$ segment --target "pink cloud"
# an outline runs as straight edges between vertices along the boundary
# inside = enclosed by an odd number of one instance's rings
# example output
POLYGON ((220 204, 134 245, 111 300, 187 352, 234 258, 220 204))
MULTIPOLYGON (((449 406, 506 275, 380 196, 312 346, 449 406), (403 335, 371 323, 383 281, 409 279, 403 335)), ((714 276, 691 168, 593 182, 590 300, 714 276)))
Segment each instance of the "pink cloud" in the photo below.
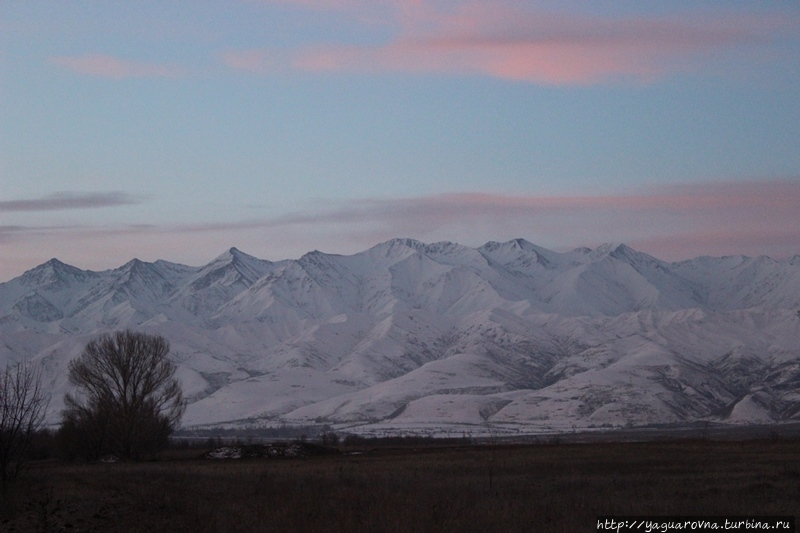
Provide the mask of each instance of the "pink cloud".
MULTIPOLYGON (((645 81, 674 72, 700 69, 713 54, 745 45, 757 47, 786 35, 795 35, 800 26, 800 19, 778 19, 766 16, 721 15, 707 16, 700 14, 655 18, 636 17, 623 19, 576 13, 548 13, 498 2, 472 1, 459 3, 447 10, 431 2, 419 0, 397 1, 386 3, 398 31, 383 45, 358 45, 335 43, 305 47, 292 52, 286 60, 292 68, 318 72, 395 72, 481 75, 540 84, 590 84, 626 77, 645 81)), ((371 4, 352 0, 285 0, 281 2, 321 9, 336 9, 362 13, 371 4)), ((259 72, 249 64, 230 60, 229 66, 259 72)))
POLYGON ((172 78, 180 77, 187 72, 184 68, 172 65, 156 64, 123 60, 112 56, 100 54, 93 54, 80 56, 63 56, 51 58, 51 62, 68 70, 81 74, 97 77, 119 80, 129 78, 145 78, 149 77, 172 78))
POLYGON ((698 21, 635 19, 611 20, 576 16, 528 15, 509 13, 482 16, 467 14, 447 19, 432 35, 406 35, 381 47, 331 46, 302 51, 296 59, 296 66, 310 70, 396 71, 424 73, 433 72, 483 75, 542 84, 589 84, 620 76, 630 76, 644 80, 673 71, 697 68, 704 56, 715 51, 766 39, 780 24, 753 23, 747 20, 709 21, 705 24, 698 21))
POLYGON ((231 50, 223 52, 220 56, 224 64, 233 69, 253 73, 263 74, 270 70, 272 66, 276 66, 279 64, 270 58, 269 53, 265 50, 253 49, 251 50, 231 50))
POLYGON ((313 71, 396 72, 424 74, 432 73, 482 75, 517 81, 525 81, 540 84, 591 84, 614 76, 630 75, 642 78, 650 78, 660 73, 662 69, 639 62, 625 54, 617 54, 583 48, 579 46, 529 43, 445 43, 404 41, 373 49, 349 46, 320 47, 303 50, 295 56, 293 64, 296 68, 313 71))
POLYGON ((397 9, 401 9, 408 5, 420 7, 428 2, 425 0, 383 0, 379 3, 372 0, 248 0, 252 3, 266 5, 275 5, 292 6, 317 10, 355 10, 360 11, 381 6, 376 6, 377 3, 384 7, 389 7, 397 9))
POLYGON ((335 10, 349 8, 363 4, 357 0, 252 0, 258 3, 267 4, 289 5, 315 9, 331 9, 335 10))

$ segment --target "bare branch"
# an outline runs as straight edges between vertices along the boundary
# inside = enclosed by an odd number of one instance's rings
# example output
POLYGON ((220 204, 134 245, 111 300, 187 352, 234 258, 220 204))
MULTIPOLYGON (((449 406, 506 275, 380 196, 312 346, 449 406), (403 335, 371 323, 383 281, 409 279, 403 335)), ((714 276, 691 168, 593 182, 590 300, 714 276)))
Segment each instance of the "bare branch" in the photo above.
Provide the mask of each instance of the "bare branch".
POLYGON ((125 459, 137 459, 165 444, 168 436, 177 426, 185 408, 180 385, 175 377, 176 367, 168 358, 169 344, 163 337, 127 331, 102 335, 88 343, 83 354, 69 364, 69 381, 80 389, 80 397, 66 395, 65 402, 64 421, 81 428, 84 434, 92 433, 89 439, 101 450, 113 453, 125 459))
POLYGON ((33 435, 42 426, 49 399, 42 389, 41 380, 41 369, 26 362, 22 362, 13 367, 7 367, 0 375, 0 480, 3 490, 19 475, 25 466, 33 435))

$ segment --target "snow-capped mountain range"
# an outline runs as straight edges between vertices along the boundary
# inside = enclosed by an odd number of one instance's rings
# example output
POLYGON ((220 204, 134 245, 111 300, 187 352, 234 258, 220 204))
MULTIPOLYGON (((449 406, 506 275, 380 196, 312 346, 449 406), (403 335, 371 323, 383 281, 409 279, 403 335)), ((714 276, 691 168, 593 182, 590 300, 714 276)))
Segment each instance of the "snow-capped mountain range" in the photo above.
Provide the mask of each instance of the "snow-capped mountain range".
POLYGON ((160 260, 152 263, 133 260, 116 269, 99 272, 82 270, 53 259, 0 286, 0 365, 24 359, 42 363, 51 399, 49 420, 56 422, 68 386, 65 368, 90 339, 102 332, 127 328, 165 336, 189 402, 183 425, 194 427, 324 423, 354 431, 547 432, 584 428, 709 421, 742 424, 800 421, 800 256, 780 261, 765 257, 706 257, 670 264, 622 245, 609 244, 559 254, 519 239, 472 248, 449 242, 427 244, 409 239, 394 239, 348 257, 313 251, 296 260, 265 261, 232 248, 203 267, 191 267, 160 260))

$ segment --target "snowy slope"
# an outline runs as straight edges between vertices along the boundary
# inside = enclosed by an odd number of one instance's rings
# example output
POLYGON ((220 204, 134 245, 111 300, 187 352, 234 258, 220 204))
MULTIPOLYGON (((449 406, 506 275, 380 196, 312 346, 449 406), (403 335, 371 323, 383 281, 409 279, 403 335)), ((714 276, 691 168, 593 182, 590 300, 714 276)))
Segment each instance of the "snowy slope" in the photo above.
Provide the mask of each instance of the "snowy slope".
POLYGON ((548 431, 704 420, 743 424, 800 420, 800 257, 779 261, 764 257, 706 257, 670 264, 617 243, 559 254, 520 239, 472 248, 449 242, 427 244, 410 239, 394 239, 348 257, 312 251, 297 260, 265 261, 231 248, 205 266, 191 267, 163 261, 147 263, 135 259, 116 269, 98 272, 80 270, 53 259, 0 286, 0 365, 22 359, 42 362, 52 395, 50 419, 56 421, 67 384, 66 366, 97 333, 129 327, 167 337, 189 402, 184 422, 186 426, 327 423, 362 431, 548 431))

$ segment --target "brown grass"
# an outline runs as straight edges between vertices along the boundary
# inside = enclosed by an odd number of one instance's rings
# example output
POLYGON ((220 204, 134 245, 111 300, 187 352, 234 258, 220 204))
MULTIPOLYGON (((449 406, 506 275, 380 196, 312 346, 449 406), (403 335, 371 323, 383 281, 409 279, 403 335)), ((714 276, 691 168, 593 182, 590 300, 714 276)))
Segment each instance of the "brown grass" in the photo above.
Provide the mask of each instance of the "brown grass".
POLYGON ((0 510, 0 531, 236 532, 265 531, 385 532, 522 531, 593 531, 596 515, 800 515, 800 441, 766 440, 737 442, 684 441, 639 443, 609 443, 382 450, 361 455, 310 457, 305 459, 217 461, 200 460, 195 450, 190 460, 176 456, 149 463, 75 465, 39 463, 0 510))

